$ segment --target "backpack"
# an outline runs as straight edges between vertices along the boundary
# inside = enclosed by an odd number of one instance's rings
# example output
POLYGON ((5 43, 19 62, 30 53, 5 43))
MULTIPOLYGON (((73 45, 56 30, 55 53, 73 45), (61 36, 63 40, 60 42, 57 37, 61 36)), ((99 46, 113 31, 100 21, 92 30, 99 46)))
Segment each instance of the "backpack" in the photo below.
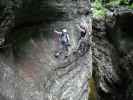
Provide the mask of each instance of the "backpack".
POLYGON ((65 34, 63 31, 60 37, 61 42, 63 42, 67 43, 69 40, 69 36, 67 32, 65 34))

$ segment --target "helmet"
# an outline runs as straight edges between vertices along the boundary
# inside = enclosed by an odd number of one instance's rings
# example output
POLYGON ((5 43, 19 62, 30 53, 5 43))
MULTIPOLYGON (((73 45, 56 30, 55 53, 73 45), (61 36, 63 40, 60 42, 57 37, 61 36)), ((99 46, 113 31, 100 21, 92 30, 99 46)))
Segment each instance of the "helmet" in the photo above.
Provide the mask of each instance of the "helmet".
POLYGON ((63 29, 62 32, 67 32, 67 29, 63 29))

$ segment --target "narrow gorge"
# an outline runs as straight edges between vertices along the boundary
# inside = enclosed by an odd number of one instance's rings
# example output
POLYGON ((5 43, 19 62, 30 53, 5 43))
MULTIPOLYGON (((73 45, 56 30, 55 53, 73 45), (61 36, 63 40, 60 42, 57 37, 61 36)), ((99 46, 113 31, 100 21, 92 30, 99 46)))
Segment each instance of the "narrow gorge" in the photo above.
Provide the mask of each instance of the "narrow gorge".
POLYGON ((105 1, 105 0, 44 0, 0 0, 0 100, 132 100, 133 98, 133 67, 133 31, 132 27, 133 23, 133 17, 132 2, 129 6, 128 1, 122 0, 105 1), (67 29, 70 37, 70 44, 67 57, 65 53, 61 54, 59 57, 55 57, 55 55, 60 49, 60 45, 59 36, 53 32, 56 30, 61 32, 62 29, 67 29), (85 38, 80 42, 79 41, 81 33, 78 27, 82 21, 87 25, 85 38))

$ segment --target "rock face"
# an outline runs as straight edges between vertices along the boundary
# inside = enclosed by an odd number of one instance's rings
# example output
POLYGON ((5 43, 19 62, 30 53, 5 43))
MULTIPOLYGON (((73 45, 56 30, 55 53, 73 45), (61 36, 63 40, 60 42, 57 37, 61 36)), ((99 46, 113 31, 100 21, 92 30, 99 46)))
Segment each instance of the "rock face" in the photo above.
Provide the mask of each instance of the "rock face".
POLYGON ((0 59, 0 100, 88 100, 89 96, 90 89, 88 89, 88 79, 90 79, 92 75, 92 56, 91 49, 90 45, 88 45, 92 38, 88 35, 91 31, 91 22, 89 10, 90 6, 89 0, 38 0, 38 2, 35 0, 13 0, 15 1, 7 0, 2 2, 1 3, 3 8, 7 9, 8 14, 6 15, 4 9, 3 12, 4 16, 7 16, 2 18, 1 23, 0 29, 2 34, 1 38, 4 39, 4 45, 11 44, 11 46, 7 48, 7 47, 1 50, 0 59), (70 36, 70 41, 71 45, 69 49, 69 54, 67 58, 63 58, 64 55, 58 58, 54 57, 55 52, 60 50, 59 46, 60 44, 58 40, 58 36, 52 32, 56 29, 60 31, 64 28, 68 29, 70 36), (79 25, 83 19, 88 25, 88 29, 86 38, 86 44, 85 48, 87 48, 85 53, 81 57, 76 49, 78 43, 78 39, 80 34, 77 25, 79 25))
POLYGON ((100 100, 131 100, 133 99, 132 94, 133 89, 132 86, 132 66, 133 66, 132 62, 133 62, 132 58, 133 44, 132 46, 133 38, 132 34, 133 30, 131 27, 133 22, 132 17, 133 15, 132 10, 131 10, 124 8, 117 8, 119 9, 115 9, 115 11, 110 14, 109 14, 105 17, 107 18, 102 20, 94 19, 93 27, 94 31, 93 32, 94 37, 93 40, 95 44, 93 52, 93 61, 94 73, 94 77, 96 82, 97 94, 98 94, 97 99, 100 100))
POLYGON ((132 34, 133 30, 132 28, 133 22, 132 18, 133 14, 132 10, 127 9, 123 8, 117 9, 107 15, 105 19, 94 19, 93 24, 93 41, 91 41, 92 36, 91 35, 91 21, 89 9, 90 9, 90 0, 38 0, 38 2, 35 0, 0 0, 0 16, 0 38, 2 49, 0 49, 0 100, 89 100, 93 99, 102 100, 132 100, 133 98, 132 94, 133 88, 133 76, 132 72, 133 60, 133 36, 132 34), (69 53, 67 58, 64 54, 57 58, 54 57, 55 53, 60 50, 60 43, 58 40, 59 36, 53 33, 54 29, 60 31, 64 28, 68 29, 70 37, 70 41, 71 45, 69 48, 69 53), (81 55, 77 47, 80 33, 77 27, 83 19, 88 25, 87 35, 83 42, 85 45, 82 49, 86 51, 81 55), (92 73, 93 75, 93 79, 96 81, 92 81, 92 73), (92 66, 93 68, 93 74, 92 71, 92 66), (95 91, 98 93, 93 93, 95 91))
MULTIPOLYGON (((45 21, 45 22, 49 22, 51 23, 55 22, 59 20, 61 21, 62 20, 67 21, 65 20, 70 20, 79 18, 79 16, 86 15, 88 15, 89 14, 90 2, 85 0, 86 1, 65 1, 47 0, 38 0, 37 4, 36 1, 37 0, 13 0, 15 1, 9 0, 1 0, 0 5, 1 9, 2 7, 1 16, 1 24, 0 26, 1 40, 3 40, 7 42, 8 41, 10 40, 10 34, 7 33, 9 33, 15 30, 17 29, 15 28, 20 28, 24 26, 28 26, 35 25, 41 23, 45 21), (71 2, 71 4, 68 3, 71 2), (7 40, 5 39, 8 38, 7 40), (63 2, 65 3, 62 3, 63 2)), ((13 39, 12 40, 11 38, 12 42, 14 42, 13 39)), ((12 33, 11 36, 13 35, 12 33)), ((15 35, 14 37, 16 38, 15 35)), ((63 25, 62 27, 64 27, 63 25)))

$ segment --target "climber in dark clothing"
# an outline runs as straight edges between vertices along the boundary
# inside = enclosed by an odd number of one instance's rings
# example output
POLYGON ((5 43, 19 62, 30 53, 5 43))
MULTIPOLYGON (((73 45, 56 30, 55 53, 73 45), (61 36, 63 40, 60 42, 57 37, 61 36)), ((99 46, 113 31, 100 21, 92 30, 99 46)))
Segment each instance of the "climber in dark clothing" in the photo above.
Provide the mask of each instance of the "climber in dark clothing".
POLYGON ((86 25, 87 27, 86 23, 81 22, 79 26, 78 24, 78 28, 80 32, 79 42, 77 48, 78 49, 82 40, 85 38, 87 31, 86 33, 87 28, 86 25))
POLYGON ((67 29, 64 29, 60 32, 55 30, 54 33, 58 34, 59 35, 59 39, 61 46, 62 51, 59 51, 58 54, 57 52, 55 56, 58 57, 62 52, 63 51, 69 52, 68 51, 68 47, 70 46, 69 39, 70 41, 69 36, 69 35, 67 31, 67 29))
POLYGON ((80 39, 85 37, 86 33, 86 29, 84 25, 84 24, 81 23, 79 27, 80 33, 80 39))
POLYGON ((79 55, 82 56, 84 55, 87 50, 86 47, 86 39, 87 33, 88 25, 85 20, 82 20, 80 24, 79 26, 78 24, 79 33, 80 31, 80 36, 78 42, 78 44, 76 50, 77 50, 79 55))

